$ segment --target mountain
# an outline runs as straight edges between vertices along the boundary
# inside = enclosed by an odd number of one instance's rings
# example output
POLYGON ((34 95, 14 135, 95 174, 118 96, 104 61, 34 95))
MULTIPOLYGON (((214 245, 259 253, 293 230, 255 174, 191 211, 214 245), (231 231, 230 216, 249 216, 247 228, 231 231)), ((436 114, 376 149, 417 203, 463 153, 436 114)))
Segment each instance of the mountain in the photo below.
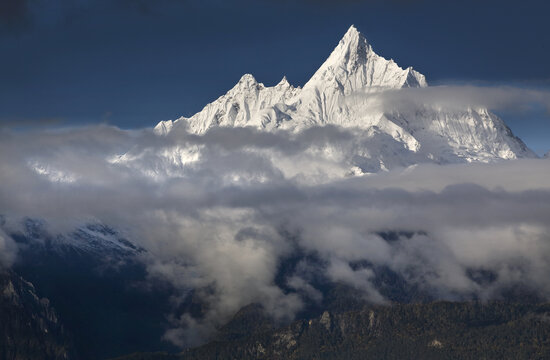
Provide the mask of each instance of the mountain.
POLYGON ((127 240, 124 236, 108 226, 97 224, 86 224, 66 233, 57 233, 51 230, 45 221, 27 218, 21 223, 4 222, 0 216, 0 228, 18 244, 17 258, 9 271, 2 273, 0 267, 0 313, 0 328, 4 325, 4 332, 0 334, 0 359, 101 359, 127 353, 132 351, 177 350, 174 346, 162 340, 163 335, 170 325, 165 315, 172 310, 171 297, 176 293, 172 285, 162 281, 150 282, 143 257, 147 255, 146 251, 127 240), (64 343, 60 343, 66 333, 71 335, 71 356, 63 357, 64 343), (6 355, 2 355, 2 344, 7 344, 6 355), (36 292, 48 299, 41 301, 36 292), (58 318, 63 320, 63 330, 59 324, 58 318), (1 299, 2 292, 10 296, 1 299), (22 324, 31 324, 21 328, 22 324), (43 357, 35 354, 42 353, 43 357))
MULTIPOLYGON (((179 354, 155 353, 139 353, 121 357, 116 360, 132 360, 177 359, 181 360, 202 359, 438 359, 545 359, 550 356, 550 327, 549 316, 550 308, 548 304, 527 305, 499 303, 464 303, 436 302, 428 304, 398 304, 391 306, 378 306, 368 305, 358 310, 339 312, 326 311, 318 317, 296 321, 289 325, 277 328, 265 327, 254 332, 228 339, 218 339, 200 347, 188 349, 179 354)), ((242 324, 245 314, 236 314, 237 321, 242 324)), ((247 321, 252 322, 258 318, 252 314, 247 321)))
POLYGON ((180 126, 195 134, 202 134, 215 127, 250 127, 263 131, 287 130, 295 133, 312 127, 332 125, 353 131, 354 137, 352 149, 343 155, 351 167, 358 167, 364 172, 373 172, 425 162, 439 163, 490 162, 501 159, 511 159, 536 156, 520 139, 516 137, 501 119, 487 109, 468 107, 459 109, 432 103, 392 101, 392 96, 398 93, 411 97, 429 87, 425 77, 411 67, 403 69, 392 60, 388 60, 376 54, 368 40, 352 25, 329 57, 302 88, 291 86, 285 77, 278 85, 269 87, 259 82, 250 74, 244 75, 233 88, 190 118, 180 118, 174 121, 162 121, 155 128, 156 134, 167 134, 180 126))
POLYGON ((10 270, 0 269, 0 359, 49 359, 54 360, 61 359, 65 360, 75 358, 71 342, 55 311, 51 306, 48 299, 39 297, 33 284, 27 281, 10 270))
POLYGON ((107 263, 111 262, 115 263, 136 256, 146 251, 128 240, 112 228, 101 224, 85 224, 68 233, 53 233, 48 230, 48 224, 42 220, 26 218, 17 227, 12 224, 8 225, 0 223, 0 228, 9 233, 19 246, 22 253, 36 253, 54 255, 62 257, 79 256, 95 257, 107 263))
MULTIPOLYGON (((408 333, 389 331, 393 323, 406 328, 410 322, 400 322, 402 312, 418 313, 418 308, 395 307, 396 314, 388 310, 378 338, 360 332, 370 320, 357 310, 365 290, 345 288, 340 276, 329 277, 330 258, 301 237, 301 230, 285 220, 310 209, 285 211, 276 204, 273 213, 266 204, 278 196, 294 189, 294 181, 309 184, 347 175, 360 175, 423 163, 487 162, 535 156, 496 115, 483 108, 449 107, 423 100, 429 87, 424 75, 377 55, 365 37, 353 25, 324 63, 302 88, 292 86, 285 77, 276 86, 266 86, 247 73, 233 88, 190 118, 160 122, 152 131, 140 131, 134 135, 145 141, 131 141, 101 153, 99 161, 108 161, 106 175, 98 168, 100 184, 115 182, 115 186, 97 187, 94 163, 65 161, 63 156, 49 164, 29 157, 27 166, 52 183, 50 188, 62 200, 65 195, 90 187, 98 196, 113 201, 113 210, 128 211, 129 224, 137 224, 142 213, 155 220, 127 231, 134 234, 150 225, 166 226, 168 231, 157 240, 161 253, 132 244, 118 229, 80 219, 75 229, 62 234, 50 229, 46 220, 13 219, 13 228, 0 215, 0 229, 17 243, 18 255, 12 270, 35 285, 38 293, 49 298, 72 337, 79 359, 97 359, 118 356, 136 351, 178 351, 178 347, 166 342, 168 331, 192 326, 196 319, 199 334, 202 322, 219 330, 217 343, 187 352, 188 358, 203 358, 212 351, 235 358, 258 357, 259 342, 268 358, 315 357, 323 345, 314 341, 329 335, 328 350, 343 353, 370 341, 374 349, 403 349, 383 339, 403 338, 407 345, 423 340, 423 351, 433 351, 424 340, 408 333), (294 318, 294 324, 274 324, 253 306, 240 310, 231 323, 219 328, 249 298, 238 299, 240 287, 227 280, 243 276, 251 284, 268 285, 266 295, 251 294, 252 298, 280 299, 279 293, 303 298, 304 307, 294 318), (246 267, 235 266, 241 251, 250 251, 262 274, 258 278, 246 267), (358 332, 340 332, 340 318, 333 314, 352 311, 348 324, 358 332), (75 169, 90 168, 82 177, 71 176, 71 163, 75 169), (251 196, 239 185, 253 183, 251 196), (306 329, 303 337, 293 336, 294 329, 306 329), (202 265, 211 261, 218 263, 214 271, 202 265), (273 269, 263 272, 264 258, 273 269), (154 181, 166 174, 168 181, 154 181), (227 227, 217 227, 217 222, 228 223, 227 227), (122 188, 131 177, 127 192, 122 188), (297 343, 289 347, 286 338, 297 343), (227 299, 229 305, 217 306, 227 299), (259 202, 251 201, 259 193, 259 202), (156 278, 165 274, 165 282, 156 278)), ((365 277, 377 294, 392 303, 408 304, 438 300, 429 287, 421 287, 425 267, 405 266, 397 268, 353 256, 335 256, 337 273, 341 259, 345 273, 365 277)), ((354 241, 370 241, 391 252, 432 243, 428 229, 399 228, 363 228, 349 232, 354 241), (371 239, 369 231, 378 231, 371 239)), ((503 300, 539 301, 538 294, 529 286, 501 290, 498 269, 473 266, 462 269, 474 288, 487 286, 496 297, 503 300)), ((495 329, 510 337, 506 322, 520 321, 517 333, 528 334, 531 317, 506 318, 507 309, 495 329)), ((430 336, 443 330, 437 323, 438 318, 429 307, 420 309, 433 323, 430 336)), ((160 227, 150 228, 142 245, 152 244, 160 227)), ((543 335, 547 333, 546 312, 536 324, 543 335)), ((342 235, 344 248, 348 232, 335 231, 334 242, 342 235)), ((477 298, 475 294, 453 295, 457 300, 477 298)), ((452 330, 472 330, 477 324, 460 325, 452 330)), ((354 221, 341 223, 336 219, 334 227, 355 226, 354 221)), ((306 190, 306 202, 317 194, 315 188, 306 190)), ((446 345, 453 333, 447 333, 448 338, 436 340, 446 345)), ((467 351, 473 343, 467 343, 457 351, 467 351)), ((424 262, 424 256, 404 254, 424 262)), ((421 325, 424 315, 411 320, 421 325)), ((250 260, 243 252, 243 266, 250 260)), ((37 311, 50 314, 46 306, 37 311)), ((312 224, 320 224, 315 213, 312 224)), ((531 342, 527 351, 538 348, 531 342)), ((7 331, 0 340, 10 339, 7 331)))

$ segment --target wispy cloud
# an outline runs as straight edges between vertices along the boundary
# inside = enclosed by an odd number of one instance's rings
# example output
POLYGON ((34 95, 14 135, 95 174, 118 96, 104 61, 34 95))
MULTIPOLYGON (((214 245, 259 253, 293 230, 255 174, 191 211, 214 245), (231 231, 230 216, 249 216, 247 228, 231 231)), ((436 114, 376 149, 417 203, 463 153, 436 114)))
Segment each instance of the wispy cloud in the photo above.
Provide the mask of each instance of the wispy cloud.
POLYGON ((502 110, 515 111, 519 113, 532 110, 534 106, 543 106, 550 117, 550 91, 542 89, 524 88, 509 86, 475 86, 471 85, 457 86, 445 86, 441 85, 422 88, 408 88, 391 90, 371 89, 367 92, 360 92, 354 95, 360 97, 368 96, 371 100, 370 106, 378 105, 384 109, 392 109, 403 110, 416 109, 420 106, 427 106, 458 110, 469 108, 488 108, 492 110, 502 110))

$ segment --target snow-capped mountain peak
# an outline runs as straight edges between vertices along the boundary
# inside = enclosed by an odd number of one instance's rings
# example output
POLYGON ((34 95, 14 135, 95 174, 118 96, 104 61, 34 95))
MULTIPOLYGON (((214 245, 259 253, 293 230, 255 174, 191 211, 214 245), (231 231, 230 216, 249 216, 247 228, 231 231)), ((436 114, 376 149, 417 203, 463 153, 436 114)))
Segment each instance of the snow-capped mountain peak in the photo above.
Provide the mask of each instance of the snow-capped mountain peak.
POLYGON ((392 60, 388 60, 376 54, 366 39, 355 26, 351 26, 327 59, 302 89, 293 87, 285 77, 275 86, 270 87, 258 82, 251 74, 244 74, 233 88, 190 118, 181 118, 174 122, 160 122, 155 129, 157 133, 166 134, 175 122, 187 122, 189 130, 196 133, 203 133, 213 126, 250 126, 269 129, 276 128, 300 129, 315 124, 331 124, 357 126, 357 119, 349 120, 349 112, 341 107, 346 97, 354 93, 368 89, 397 89, 405 87, 427 87, 425 77, 410 67, 405 69, 401 68, 392 60))
POLYGON ((370 45, 365 37, 352 25, 340 41, 329 57, 318 71, 318 73, 326 71, 329 68, 336 68, 341 67, 349 73, 351 73, 356 70, 360 66, 366 64, 370 56, 375 55, 370 45))
MULTIPOLYGON (((276 85, 269 87, 259 82, 250 74, 244 74, 234 87, 213 102, 204 107, 202 111, 189 118, 180 118, 174 124, 181 122, 187 122, 189 126, 189 130, 195 133, 203 133, 213 126, 235 126, 239 127, 246 126, 262 127, 264 122, 261 115, 264 111, 268 111, 276 104, 289 102, 289 100, 297 95, 300 89, 292 86, 285 77, 276 85)), ((157 133, 166 133, 165 129, 171 128, 171 124, 167 122, 163 122, 156 127, 157 133)))
POLYGON ((366 87, 398 88, 407 87, 426 87, 427 83, 424 76, 411 68, 403 69, 392 60, 388 60, 376 54, 367 40, 355 27, 351 26, 329 57, 303 88, 306 89, 335 82, 342 87, 346 95, 366 87))
POLYGON ((291 87, 291 85, 288 81, 287 77, 285 76, 283 76, 283 78, 281 80, 275 87, 284 88, 291 87))
POLYGON ((240 79, 238 82, 228 93, 237 93, 243 91, 255 91, 260 90, 265 87, 264 86, 263 84, 257 82, 256 78, 251 74, 244 74, 240 79))
POLYGON ((377 55, 369 41, 352 25, 328 57, 303 88, 292 86, 285 77, 275 86, 265 86, 249 74, 244 74, 234 87, 191 117, 159 123, 155 128, 156 134, 166 134, 179 124, 187 124, 187 130, 197 134, 202 134, 212 127, 252 127, 265 131, 282 129, 297 133, 309 127, 330 125, 345 128, 356 133, 354 141, 347 150, 329 150, 333 155, 335 151, 351 151, 340 156, 352 167, 371 172, 424 162, 446 163, 479 161, 486 162, 502 159, 536 156, 521 140, 514 136, 503 121, 486 109, 469 107, 459 110, 412 103, 405 108, 394 106, 390 103, 378 104, 376 96, 392 91, 401 91, 405 88, 423 88, 428 86, 425 77, 411 67, 402 68, 392 60, 377 55))

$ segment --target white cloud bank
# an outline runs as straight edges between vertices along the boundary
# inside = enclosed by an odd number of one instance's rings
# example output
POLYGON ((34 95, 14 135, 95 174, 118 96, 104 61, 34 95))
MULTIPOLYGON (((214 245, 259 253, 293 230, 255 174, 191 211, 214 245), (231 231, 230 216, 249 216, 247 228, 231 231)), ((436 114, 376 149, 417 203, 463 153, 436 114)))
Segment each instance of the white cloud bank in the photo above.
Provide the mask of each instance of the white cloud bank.
MULTIPOLYGON (((84 222, 97 221, 129 234, 132 241, 148 250, 145 260, 152 278, 159 276, 169 280, 185 294, 192 288, 208 306, 203 319, 194 319, 187 315, 173 319, 175 326, 166 337, 179 345, 193 344, 229 318, 239 308, 253 302, 261 302, 269 313, 280 319, 290 319, 303 305, 305 296, 316 302, 323 296, 310 280, 313 271, 327 279, 344 283, 363 291, 366 299, 376 302, 386 301, 373 284, 372 269, 352 265, 363 261, 388 268, 436 297, 446 299, 498 298, 505 289, 519 284, 550 300, 550 160, 520 160, 489 164, 445 165, 421 165, 360 177, 344 177, 350 168, 329 150, 345 145, 353 134, 335 127, 313 128, 297 134, 283 132, 265 133, 250 129, 218 128, 201 136, 187 134, 183 128, 164 138, 147 130, 127 131, 105 126, 48 132, 0 132, 0 213, 12 219, 31 217, 46 220, 52 232, 66 232, 84 222), (318 257, 324 265, 313 269, 306 261, 287 277, 287 286, 297 291, 287 293, 274 282, 281 260, 298 251, 318 257), (395 241, 384 240, 378 233, 393 230, 411 233, 395 241), (494 277, 490 282, 476 281, 471 271, 490 272, 494 277)), ((16 248, 8 235, 0 232, 0 262, 10 265, 16 248)))

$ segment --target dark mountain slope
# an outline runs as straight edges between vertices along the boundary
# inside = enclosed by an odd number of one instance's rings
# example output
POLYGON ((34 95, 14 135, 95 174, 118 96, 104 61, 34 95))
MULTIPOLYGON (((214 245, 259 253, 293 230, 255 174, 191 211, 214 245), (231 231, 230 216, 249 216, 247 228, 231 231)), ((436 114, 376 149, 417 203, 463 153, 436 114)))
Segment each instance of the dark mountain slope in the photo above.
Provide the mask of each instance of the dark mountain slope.
MULTIPOLYGON (((317 318, 297 321, 286 327, 252 334, 246 337, 214 341, 198 348, 190 349, 178 355, 160 354, 135 354, 124 357, 118 360, 189 359, 546 359, 550 358, 550 304, 532 305, 501 303, 463 303, 437 302, 426 304, 403 304, 388 306, 368 306, 358 311, 335 313, 326 312, 317 318)), ((242 325, 242 313, 239 320, 242 325)), ((258 317, 252 316, 252 321, 258 317)))
POLYGON ((37 359, 55 360, 62 359, 75 359, 70 341, 55 311, 51 306, 48 299, 38 297, 33 285, 11 271, 3 269, 0 273, 0 359, 12 360, 37 359))

